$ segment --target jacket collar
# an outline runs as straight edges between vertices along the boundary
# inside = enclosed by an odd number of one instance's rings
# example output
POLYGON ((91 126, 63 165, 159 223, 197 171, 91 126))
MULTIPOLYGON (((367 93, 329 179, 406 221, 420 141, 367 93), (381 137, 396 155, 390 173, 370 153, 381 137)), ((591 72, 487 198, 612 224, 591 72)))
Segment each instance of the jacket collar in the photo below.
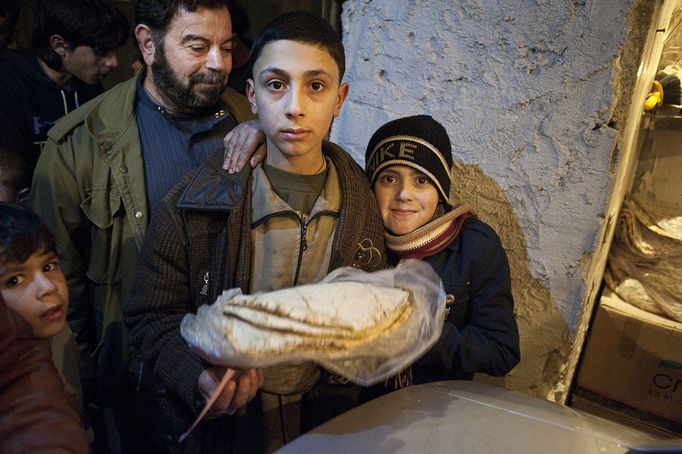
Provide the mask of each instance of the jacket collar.
POLYGON ((111 95, 102 97, 100 102, 88 113, 85 119, 85 125, 89 132, 97 141, 105 151, 111 148, 111 144, 119 138, 132 126, 136 126, 134 111, 137 82, 140 78, 144 76, 145 71, 138 71, 134 77, 121 83, 115 87, 111 89, 111 95))
MULTIPOLYGON (((187 185, 181 194, 176 205, 180 209, 185 209, 207 211, 231 211, 238 202, 246 184, 250 184, 252 170, 247 164, 238 174, 229 174, 222 169, 223 153, 216 153, 209 158, 190 178, 187 185)), ((333 163, 335 157, 339 158, 341 152, 336 149, 334 145, 328 142, 324 142, 322 148, 325 155, 330 157, 333 163)))

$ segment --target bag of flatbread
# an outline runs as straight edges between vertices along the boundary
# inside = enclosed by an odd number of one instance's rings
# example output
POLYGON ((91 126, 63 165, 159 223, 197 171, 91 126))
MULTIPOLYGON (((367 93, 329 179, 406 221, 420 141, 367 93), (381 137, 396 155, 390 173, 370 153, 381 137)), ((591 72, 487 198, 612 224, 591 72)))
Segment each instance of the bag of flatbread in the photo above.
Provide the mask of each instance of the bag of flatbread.
POLYGON ((426 262, 415 260, 404 260, 395 268, 369 273, 350 267, 340 268, 331 273, 321 282, 253 295, 242 295, 239 289, 226 290, 213 304, 200 307, 197 314, 187 314, 181 324, 181 333, 193 350, 211 364, 235 367, 269 367, 277 365, 291 365, 311 361, 356 383, 367 386, 394 375, 411 364, 436 342, 442 330, 445 306, 445 294, 440 278, 426 262))

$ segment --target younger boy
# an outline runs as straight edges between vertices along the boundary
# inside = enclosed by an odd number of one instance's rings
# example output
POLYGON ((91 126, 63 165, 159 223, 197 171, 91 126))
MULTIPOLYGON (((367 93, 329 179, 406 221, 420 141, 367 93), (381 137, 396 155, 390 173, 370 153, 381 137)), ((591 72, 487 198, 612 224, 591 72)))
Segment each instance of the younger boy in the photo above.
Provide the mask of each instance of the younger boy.
MULTIPOLYGON (((388 260, 392 265, 403 259, 420 259, 429 263, 440 276, 447 294, 447 313, 440 339, 429 352, 414 363, 408 376, 417 384, 441 380, 472 379, 475 373, 503 376, 516 366, 520 359, 519 334, 515 318, 510 274, 507 255, 495 230, 477 217, 470 205, 460 203, 450 204, 452 156, 451 143, 445 128, 429 115, 417 115, 393 120, 380 127, 370 139, 365 157, 366 172, 371 182, 386 230, 386 244, 388 260)), ((397 383, 386 382, 388 390, 408 384, 404 379, 397 383)))
POLYGON ((77 405, 81 404, 81 388, 78 374, 79 356, 72 333, 66 324, 66 317, 68 306, 68 292, 66 280, 60 268, 53 235, 37 215, 28 209, 12 204, 0 203, 0 292, 8 307, 26 320, 33 329, 34 336, 38 338, 50 339, 52 346, 52 355, 54 363, 62 378, 65 388, 74 398, 77 405))
MULTIPOLYGON (((186 429, 225 370, 206 363, 191 351, 180 335, 179 324, 185 314, 214 301, 223 289, 238 287, 245 293, 266 291, 319 281, 332 270, 349 264, 372 272, 383 265, 383 228, 374 197, 361 169, 341 148, 324 140, 334 116, 338 113, 348 93, 348 85, 341 82, 345 66, 343 46, 337 33, 318 16, 295 11, 275 18, 255 41, 252 54, 252 78, 248 80, 247 93, 253 112, 258 114, 266 137, 267 163, 251 171, 248 167, 234 175, 221 170, 222 153, 180 181, 155 213, 145 239, 129 302, 125 308, 126 321, 149 374, 142 377, 142 407, 154 412, 152 431, 161 439, 175 440, 186 429)), ((217 418, 203 422, 185 442, 184 452, 221 450, 225 452, 231 444, 252 451, 271 450, 322 420, 350 407, 351 396, 335 399, 345 387, 332 385, 333 376, 312 363, 265 370, 265 411, 276 418, 266 420, 263 432, 260 403, 247 404, 262 383, 262 371, 241 371, 213 408, 215 414, 232 413, 245 406, 246 415, 217 418), (330 414, 320 415, 317 401, 323 397, 330 414)))

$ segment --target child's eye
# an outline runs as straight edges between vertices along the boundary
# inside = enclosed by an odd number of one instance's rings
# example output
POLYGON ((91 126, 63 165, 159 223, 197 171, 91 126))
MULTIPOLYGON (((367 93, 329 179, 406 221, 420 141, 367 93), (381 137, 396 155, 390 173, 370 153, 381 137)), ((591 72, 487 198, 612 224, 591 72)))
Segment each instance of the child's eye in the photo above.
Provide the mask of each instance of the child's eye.
POLYGON ((396 181, 396 178, 392 175, 382 175, 380 179, 383 183, 388 183, 388 184, 392 183, 396 181))
POLYGON ((12 288, 20 285, 24 280, 23 276, 19 275, 15 275, 8 278, 7 278, 0 282, 0 288, 12 288))
POLYGON ((278 80, 272 80, 274 81, 270 81, 266 86, 272 89, 277 90, 281 90, 285 87, 284 83, 278 80))
POLYGON ((45 272, 49 272, 54 271, 59 269, 59 265, 58 261, 55 260, 45 264, 43 267, 43 271, 45 272))
POLYGON ((423 185, 430 183, 428 178, 424 176, 419 176, 421 177, 417 177, 417 180, 418 184, 423 185))

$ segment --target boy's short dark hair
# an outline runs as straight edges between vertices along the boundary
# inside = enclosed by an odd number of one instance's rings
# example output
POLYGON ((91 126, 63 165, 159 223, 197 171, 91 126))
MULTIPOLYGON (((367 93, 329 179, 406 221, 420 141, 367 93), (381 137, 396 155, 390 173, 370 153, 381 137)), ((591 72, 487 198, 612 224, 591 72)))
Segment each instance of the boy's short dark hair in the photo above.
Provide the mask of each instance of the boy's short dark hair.
POLYGON ((4 149, 0 149, 0 183, 8 188, 17 192, 30 186, 28 167, 25 161, 20 154, 4 149))
POLYGON ((147 26, 152 30, 158 32, 163 36, 175 15, 182 9, 193 13, 197 8, 202 7, 209 9, 214 9, 227 8, 226 0, 138 0, 136 5, 135 14, 135 18, 136 24, 143 24, 147 26))
POLYGON ((56 34, 62 36, 71 47, 83 46, 91 47, 99 54, 105 54, 123 45, 131 34, 130 25, 122 11, 115 7, 111 0, 39 0, 33 24, 32 46, 38 57, 51 68, 57 70, 61 70, 61 61, 59 57, 50 46, 50 37, 56 34))
POLYGON ((266 25, 255 40, 251 50, 250 68, 249 73, 253 79, 253 65, 260 55, 265 45, 272 41, 289 40, 307 44, 316 45, 327 51, 335 61, 339 70, 339 81, 341 81, 345 72, 345 51, 340 36, 327 21, 320 16, 309 12, 301 11, 292 11, 278 16, 266 25))
POLYGON ((22 263, 35 253, 43 253, 56 252, 56 242, 53 234, 36 213, 27 208, 7 203, 0 203, 0 264, 13 263, 22 263))

